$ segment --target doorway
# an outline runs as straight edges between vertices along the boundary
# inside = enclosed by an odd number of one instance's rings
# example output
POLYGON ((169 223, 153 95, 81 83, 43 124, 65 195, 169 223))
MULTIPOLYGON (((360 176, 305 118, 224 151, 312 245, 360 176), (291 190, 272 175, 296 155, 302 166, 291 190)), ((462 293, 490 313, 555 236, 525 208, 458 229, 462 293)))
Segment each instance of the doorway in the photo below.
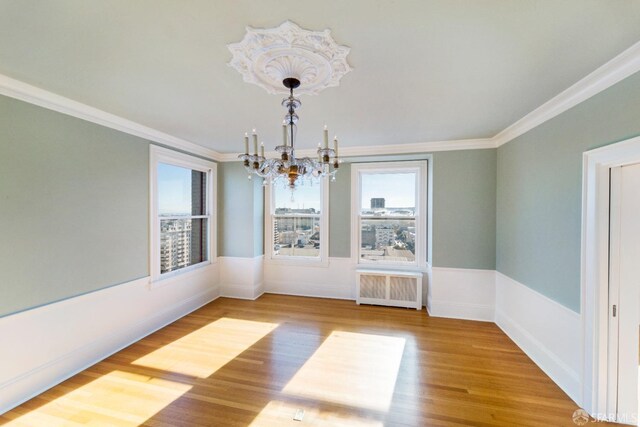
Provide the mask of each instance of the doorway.
POLYGON ((607 406, 610 413, 615 416, 615 420, 621 423, 638 425, 638 384, 640 352, 640 210, 640 164, 635 164, 610 168, 609 287, 609 312, 608 379, 607 406))
MULTIPOLYGON (((592 416, 602 420, 617 418, 619 402, 621 411, 628 411, 626 389, 637 388, 638 326, 637 320, 633 334, 619 328, 619 322, 627 322, 617 314, 613 317, 613 304, 619 311, 624 304, 625 319, 630 306, 633 314, 633 296, 629 297, 625 293, 637 291, 640 286, 640 277, 636 273, 635 287, 623 286, 622 295, 614 293, 621 287, 610 290, 610 266, 612 254, 610 250, 611 208, 611 175, 622 174, 625 167, 640 164, 640 136, 588 151, 583 154, 582 231, 581 258, 581 306, 582 328, 582 392, 578 402, 592 416), (626 366, 633 358, 636 362, 633 378, 628 378, 626 366), (619 374, 625 376, 622 384, 618 387, 619 374), (623 340, 622 352, 617 346, 623 340), (627 346, 635 342, 634 349, 627 346)), ((615 242, 613 248, 619 251, 622 246, 615 242)), ((618 230, 614 218, 613 231, 618 230)), ((635 406, 637 415, 637 394, 636 390, 635 406)), ((616 270, 620 279, 622 270, 616 270)), ((636 258, 636 263, 640 265, 640 259, 636 258)), ((617 199, 614 194, 614 208, 617 199)), ((617 197, 621 199, 619 188, 617 197)), ((618 220, 623 217, 615 214, 618 220)), ((636 196, 640 193, 636 188, 636 196)))

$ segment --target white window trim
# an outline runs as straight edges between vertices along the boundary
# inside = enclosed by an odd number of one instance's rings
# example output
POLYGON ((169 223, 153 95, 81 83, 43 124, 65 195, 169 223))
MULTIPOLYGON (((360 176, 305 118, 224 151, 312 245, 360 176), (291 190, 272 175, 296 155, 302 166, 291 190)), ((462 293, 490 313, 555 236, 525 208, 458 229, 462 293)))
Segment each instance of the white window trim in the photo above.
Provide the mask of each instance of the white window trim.
POLYGON ((328 219, 329 213, 329 186, 328 177, 319 179, 319 184, 321 188, 320 228, 320 253, 318 257, 284 256, 275 256, 273 252, 273 219, 274 215, 273 188, 273 183, 265 186, 265 212, 264 219, 265 241, 265 262, 271 264, 324 267, 328 267, 329 263, 328 249, 329 245, 329 235, 328 231, 329 223, 328 219))
POLYGON ((371 163, 354 163, 351 167, 351 257, 357 267, 373 269, 424 270, 428 268, 427 255, 431 256, 430 252, 431 232, 431 221, 426 220, 432 216, 428 208, 431 204, 431 175, 427 175, 431 168, 427 168, 427 159, 418 161, 381 162, 371 163), (359 255, 361 243, 360 216, 361 188, 361 173, 397 173, 400 172, 417 172, 416 193, 416 212, 415 216, 416 226, 416 236, 424 236, 416 241, 415 262, 363 262, 359 255))
POLYGON ((217 211, 216 200, 217 167, 216 163, 154 145, 150 145, 150 250, 150 273, 152 286, 166 279, 191 272, 197 269, 205 267, 215 263, 217 259, 217 245, 216 241, 217 229, 217 211), (200 171, 207 174, 207 202, 206 211, 209 218, 207 246, 208 260, 187 267, 162 274, 160 272, 160 219, 158 215, 158 195, 157 168, 159 163, 163 163, 200 171))

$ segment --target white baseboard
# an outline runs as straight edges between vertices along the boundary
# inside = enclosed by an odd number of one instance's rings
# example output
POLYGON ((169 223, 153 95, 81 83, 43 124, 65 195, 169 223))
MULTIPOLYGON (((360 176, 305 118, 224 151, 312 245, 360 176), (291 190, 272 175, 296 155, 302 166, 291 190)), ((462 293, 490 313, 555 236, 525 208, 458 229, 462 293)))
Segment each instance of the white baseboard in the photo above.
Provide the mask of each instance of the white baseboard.
POLYGON ((219 257, 218 261, 220 265, 220 284, 221 296, 232 298, 254 300, 258 298, 265 292, 265 288, 263 279, 264 273, 264 255, 256 257, 219 257))
POLYGON ((581 382, 580 378, 582 325, 580 315, 503 274, 498 272, 496 276, 496 324, 577 404, 581 405, 581 382))
POLYGON ((430 316, 485 321, 494 321, 495 303, 495 270, 468 269, 432 267, 427 284, 428 288, 427 309, 430 316))
POLYGON ((215 299, 220 295, 217 285, 217 265, 213 265, 168 280, 164 286, 150 289, 148 277, 19 313, 0 318, 0 335, 2 339, 0 356, 0 415, 114 353, 215 299))
POLYGON ((269 293, 302 296, 355 300, 355 267, 350 258, 335 258, 331 257, 327 266, 303 266, 291 264, 265 262, 264 273, 265 291, 269 293))

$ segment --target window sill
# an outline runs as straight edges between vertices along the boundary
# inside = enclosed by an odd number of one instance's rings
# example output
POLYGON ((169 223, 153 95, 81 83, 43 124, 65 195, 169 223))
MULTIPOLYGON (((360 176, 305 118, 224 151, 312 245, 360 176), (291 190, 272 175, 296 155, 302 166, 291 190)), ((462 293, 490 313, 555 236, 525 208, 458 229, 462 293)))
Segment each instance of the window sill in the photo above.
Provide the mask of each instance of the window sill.
POLYGON ((265 264, 270 265, 278 265, 294 267, 312 267, 327 268, 329 265, 329 259, 317 259, 301 257, 275 257, 273 258, 265 258, 265 264))
POLYGON ((392 263, 370 262, 356 262, 356 269, 382 270, 393 271, 422 272, 427 272, 428 268, 427 264, 405 263, 407 264, 399 263, 392 263))
POLYGON ((151 279, 149 283, 149 289, 151 290, 167 286, 173 284, 179 280, 182 280, 201 273, 209 267, 215 266, 216 262, 214 261, 206 261, 201 263, 170 272, 151 279))

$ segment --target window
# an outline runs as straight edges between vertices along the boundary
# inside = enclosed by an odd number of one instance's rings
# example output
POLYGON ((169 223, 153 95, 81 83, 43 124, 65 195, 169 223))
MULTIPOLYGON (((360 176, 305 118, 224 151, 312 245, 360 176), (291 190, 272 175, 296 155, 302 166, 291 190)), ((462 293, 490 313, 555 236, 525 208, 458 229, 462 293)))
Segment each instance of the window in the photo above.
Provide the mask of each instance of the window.
POLYGON ((267 201, 266 230, 267 253, 270 260, 284 260, 316 262, 323 262, 327 257, 327 228, 325 218, 328 203, 327 199, 326 180, 322 178, 321 182, 306 182, 298 187, 293 192, 279 181, 268 186, 265 200, 267 201))
POLYGON ((209 264, 213 258, 212 250, 213 244, 213 222, 212 217, 214 198, 214 185, 213 181, 215 167, 213 163, 152 145, 151 149, 152 223, 152 276, 154 280, 159 278, 166 277, 203 265, 209 264))
POLYGON ((426 261, 426 161, 408 162, 357 164, 352 165, 353 200, 352 211, 352 251, 359 264, 380 265, 400 265, 422 267, 426 261))

